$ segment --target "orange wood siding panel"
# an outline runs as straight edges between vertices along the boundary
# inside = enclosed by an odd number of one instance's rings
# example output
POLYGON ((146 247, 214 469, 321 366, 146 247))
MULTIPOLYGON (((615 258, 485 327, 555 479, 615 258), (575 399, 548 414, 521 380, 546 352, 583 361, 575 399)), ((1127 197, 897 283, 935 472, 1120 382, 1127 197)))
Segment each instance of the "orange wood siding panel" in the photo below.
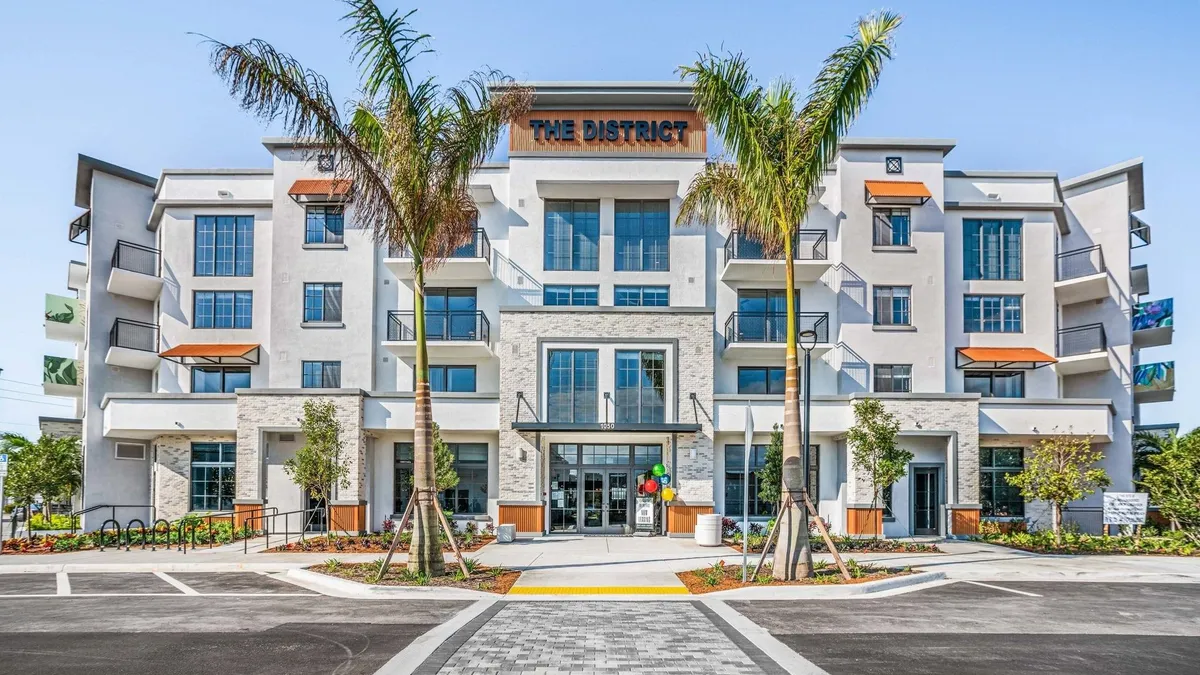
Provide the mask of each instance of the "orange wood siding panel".
POLYGON ((710 514, 714 511, 712 506, 697 506, 681 504, 669 504, 667 511, 668 534, 694 534, 695 528, 699 515, 710 514))
POLYGON ((265 516, 267 515, 263 510, 264 506, 257 504, 235 504, 233 509, 234 513, 233 522, 235 526, 239 528, 244 526, 249 519, 251 528, 257 530, 262 530, 266 527, 265 522, 265 516))
POLYGON ((951 512, 951 534, 958 535, 973 535, 979 533, 980 517, 980 510, 974 509, 953 509, 951 512))
POLYGON ((655 111, 649 110, 533 110, 522 116, 510 126, 509 152, 590 152, 619 154, 624 153, 703 154, 707 152, 706 127, 702 117, 696 111, 680 110, 655 111), (629 141, 625 141, 623 131, 618 141, 597 140, 583 141, 583 120, 605 121, 609 120, 662 121, 686 121, 688 125, 684 134, 684 141, 636 141, 632 132, 629 141), (534 131, 529 125, 530 119, 555 121, 573 119, 575 126, 574 140, 535 140, 534 131))
POLYGON ((330 509, 330 530, 337 531, 361 533, 366 532, 366 505, 338 505, 334 504, 330 509))
POLYGON ((513 524, 518 533, 543 533, 544 507, 540 505, 499 505, 499 524, 513 524))
POLYGON ((858 508, 847 508, 847 532, 851 535, 882 535, 882 509, 858 508))

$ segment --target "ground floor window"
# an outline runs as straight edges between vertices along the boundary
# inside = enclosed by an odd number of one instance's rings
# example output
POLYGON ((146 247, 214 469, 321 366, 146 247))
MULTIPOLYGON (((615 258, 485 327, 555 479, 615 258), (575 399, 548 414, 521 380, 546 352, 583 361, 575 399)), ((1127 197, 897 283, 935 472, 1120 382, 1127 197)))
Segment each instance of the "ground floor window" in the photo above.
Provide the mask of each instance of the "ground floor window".
MULTIPOLYGON (((731 517, 741 517, 743 513, 743 486, 747 484, 749 491, 749 517, 771 517, 777 514, 777 505, 762 500, 760 496, 760 480, 757 472, 765 466, 768 445, 751 445, 750 469, 751 473, 748 483, 743 481, 744 461, 744 444, 726 444, 725 449, 725 515, 731 517)), ((809 445, 809 478, 807 486, 810 498, 815 504, 818 499, 819 453, 819 445, 809 445)))
POLYGON ((236 458, 236 443, 193 443, 191 447, 191 490, 190 511, 232 511, 235 492, 236 458))
MULTIPOLYGON (((439 503, 456 514, 483 514, 487 512, 488 483, 488 447, 486 443, 448 443, 449 450, 455 458, 454 468, 459 478, 458 485, 439 494, 439 503)), ((394 443, 394 513, 403 513, 412 495, 414 444, 410 442, 394 443)))
POLYGON ((895 521, 895 516, 893 506, 893 485, 889 485, 883 488, 881 496, 882 508, 882 518, 886 521, 895 521))
POLYGON ((1005 476, 1019 474, 1023 468, 1023 448, 980 448, 980 496, 982 517, 1023 517, 1025 503, 1019 489, 1008 484, 1005 476))

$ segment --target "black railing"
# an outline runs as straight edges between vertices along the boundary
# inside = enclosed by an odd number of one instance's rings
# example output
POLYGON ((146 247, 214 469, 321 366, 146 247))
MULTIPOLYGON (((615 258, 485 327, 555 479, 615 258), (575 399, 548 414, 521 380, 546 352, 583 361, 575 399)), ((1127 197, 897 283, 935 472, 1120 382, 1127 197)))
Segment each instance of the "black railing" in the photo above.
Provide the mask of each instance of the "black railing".
MULTIPOLYGON (((727 343, 747 342, 783 343, 787 340, 787 312, 735 312, 730 315, 725 324, 725 338, 727 343)), ((796 314, 796 329, 799 342, 799 333, 811 329, 817 333, 816 343, 829 343, 829 326, 828 313, 807 313, 801 312, 796 314)))
POLYGON ((154 520, 155 508, 153 505, 123 505, 102 504, 89 507, 81 510, 75 511, 70 514, 71 524, 71 534, 77 533, 78 525, 80 516, 103 509, 110 509, 110 516, 109 520, 115 520, 117 509, 149 509, 151 519, 154 520))
MULTIPOLYGON (((491 246, 489 238, 483 228, 476 228, 470 240, 452 251, 448 258, 453 259, 460 259, 481 258, 490 262, 491 258, 491 246)), ((389 246, 389 258, 407 258, 412 257, 405 246, 389 246)))
POLYGON ((1057 356, 1066 357, 1091 353, 1107 349, 1106 335, 1102 324, 1097 323, 1059 330, 1057 338, 1057 356))
POLYGON ((91 215, 89 210, 70 223, 69 228, 69 241, 86 245, 90 236, 91 215), (82 243, 77 240, 83 235, 88 235, 82 243))
MULTIPOLYGON (((426 340, 453 341, 480 341, 490 344, 490 323, 483 311, 471 310, 450 311, 425 311, 426 340)), ((412 341, 416 339, 414 326, 415 313, 411 311, 388 311, 388 341, 412 341)))
POLYGON ((117 318, 110 331, 110 347, 118 347, 159 353, 159 328, 156 324, 117 318))
MULTIPOLYGON (((793 260, 827 260, 827 234, 825 230, 801 229, 796 232, 793 242, 793 260)), ((737 259, 765 260, 764 247, 761 243, 743 235, 740 230, 735 229, 730 234, 726 241, 724 248, 726 261, 737 259)))
POLYGON ((1064 281, 1102 273, 1106 271, 1102 250, 1099 244, 1090 247, 1064 252, 1057 255, 1056 281, 1064 281))
POLYGON ((160 276, 160 265, 161 259, 159 250, 149 247, 121 240, 117 241, 112 260, 112 267, 152 276, 160 276))

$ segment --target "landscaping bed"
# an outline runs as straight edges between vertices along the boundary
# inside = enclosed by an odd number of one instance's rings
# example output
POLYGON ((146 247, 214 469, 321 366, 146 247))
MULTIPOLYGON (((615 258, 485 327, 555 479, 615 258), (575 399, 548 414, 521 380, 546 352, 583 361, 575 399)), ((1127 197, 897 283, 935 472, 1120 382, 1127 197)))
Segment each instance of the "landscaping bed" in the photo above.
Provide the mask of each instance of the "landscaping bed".
MULTIPOLYGON (((140 548, 144 539, 147 549, 153 545, 161 548, 168 545, 178 545, 180 538, 178 521, 172 524, 169 532, 160 529, 155 533, 149 528, 123 530, 119 536, 114 530, 106 530, 102 536, 99 532, 34 535, 28 538, 5 539, 1 544, 4 554, 42 554, 99 549, 101 535, 105 547, 115 547, 129 543, 135 548, 140 548)), ((194 529, 185 528, 184 540, 190 543, 194 541, 196 546, 221 545, 240 540, 250 532, 244 528, 234 528, 227 522, 213 522, 211 529, 206 522, 199 522, 194 529)))
MULTIPOLYGON (((882 538, 858 538, 830 534, 838 553, 939 553, 943 552, 934 544, 882 538)), ((742 551, 742 534, 737 521, 730 518, 722 518, 722 540, 724 544, 740 552, 742 551)), ((749 552, 761 553, 768 534, 774 523, 773 519, 764 525, 760 523, 750 523, 749 528, 749 552)), ((815 526, 811 524, 809 536, 811 549, 813 553, 829 553, 828 548, 815 526)))
POLYGON ((974 540, 1042 554, 1101 555, 1149 555, 1193 557, 1200 556, 1200 547, 1181 532, 1158 532, 1153 530, 1140 536, 1122 536, 1094 535, 1063 532, 1061 543, 1055 543, 1052 532, 1045 530, 1030 532, 1020 530, 1007 533, 989 533, 971 538, 974 540))
MULTIPOLYGON (((852 579, 846 580, 835 565, 818 561, 814 562, 814 577, 792 581, 781 581, 771 578, 771 565, 766 565, 757 577, 750 577, 747 582, 742 583, 742 569, 740 565, 726 565, 720 561, 706 568, 677 573, 678 577, 693 595, 719 591, 753 587, 781 586, 838 585, 862 583, 913 574, 910 568, 888 568, 858 563, 851 558, 844 562, 851 574, 852 579)), ((748 573, 753 574, 753 566, 748 573)))
MULTIPOLYGON (((270 553, 312 553, 316 552, 339 553, 386 553, 391 546, 393 534, 388 533, 357 536, 348 536, 342 535, 329 537, 316 535, 265 550, 270 553)), ((495 536, 490 534, 460 534, 456 539, 460 552, 474 552, 495 540, 495 536)), ((411 536, 410 531, 399 534, 400 540, 396 552, 407 552, 411 536)), ((442 538, 442 548, 444 552, 453 552, 450 542, 442 538)))
POLYGON ((481 565, 470 559, 465 560, 470 575, 464 577, 456 562, 450 561, 446 563, 446 575, 435 577, 410 574, 405 563, 391 563, 389 571, 381 581, 375 577, 383 560, 366 563, 343 563, 335 558, 321 564, 308 567, 310 571, 365 584, 402 587, 435 587, 485 591, 505 595, 521 575, 519 571, 481 565))

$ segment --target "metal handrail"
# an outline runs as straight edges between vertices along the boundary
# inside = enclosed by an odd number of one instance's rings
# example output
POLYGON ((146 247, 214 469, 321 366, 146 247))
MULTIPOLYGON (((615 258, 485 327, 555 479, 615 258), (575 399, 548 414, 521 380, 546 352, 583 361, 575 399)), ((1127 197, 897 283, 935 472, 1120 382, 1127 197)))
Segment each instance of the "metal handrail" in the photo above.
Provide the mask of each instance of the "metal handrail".
POLYGON ((118 240, 114 249, 112 261, 112 267, 156 277, 161 275, 161 254, 158 249, 122 240, 118 240))
MULTIPOLYGON (((793 260, 827 260, 827 240, 828 235, 825 230, 811 229, 801 229, 796 231, 793 241, 793 260)), ((741 234, 741 230, 733 229, 726 241, 724 248, 725 260, 743 259, 764 260, 764 248, 762 244, 741 234)))
POLYGON ((1095 323, 1082 326, 1060 329, 1057 335, 1057 356, 1062 357, 1074 356, 1106 350, 1108 344, 1103 324, 1095 323))
MULTIPOLYGON (((470 240, 455 249, 448 255, 446 259, 464 259, 481 258, 490 262, 492 248, 485 230, 478 226, 473 232, 470 240)), ((393 245, 388 248, 388 258, 412 258, 408 248, 402 245, 398 246, 393 245)))
MULTIPOLYGON (((727 343, 746 342, 780 343, 786 341, 787 329, 787 312, 732 312, 725 324, 725 338, 727 343)), ((797 312, 795 316, 797 333, 806 330, 814 330, 817 334, 816 343, 829 343, 829 316, 827 312, 797 312)))
MULTIPOLYGON (((302 515, 302 525, 300 531, 300 540, 303 541, 308 527, 313 521, 313 517, 318 513, 324 514, 325 531, 328 531, 329 524, 329 516, 327 507, 317 507, 310 509, 304 509, 253 517, 247 520, 258 520, 262 522, 262 529, 265 538, 264 550, 269 550, 269 539, 271 530, 278 517, 284 517, 284 527, 285 547, 289 542, 290 534, 287 525, 289 516, 298 514, 302 515), (303 514, 311 514, 306 519, 303 514)), ((248 544, 244 544, 244 553, 248 551, 248 544)))
POLYGON ((1097 244, 1092 246, 1068 251, 1057 254, 1056 259, 1056 281, 1063 281, 1106 272, 1106 267, 1101 246, 1097 244))
POLYGON ((110 347, 118 347, 158 353, 160 341, 159 326, 156 324, 120 318, 116 318, 110 331, 110 347))
MULTIPOLYGON (((485 313, 480 310, 462 310, 432 311, 426 310, 425 315, 426 339, 431 340, 454 341, 480 341, 490 344, 490 323, 485 313)), ((387 340, 394 341, 415 341, 415 311, 388 311, 387 340)))
MULTIPOLYGON (((71 533, 74 534, 78 529, 75 524, 77 517, 93 512, 97 510, 108 508, 113 510, 109 520, 115 521, 115 511, 119 508, 147 508, 151 510, 151 519, 154 520, 156 507, 152 505, 120 505, 100 504, 77 511, 71 513, 70 515, 72 526, 71 533)), ((110 521, 106 520, 105 524, 110 521)))

